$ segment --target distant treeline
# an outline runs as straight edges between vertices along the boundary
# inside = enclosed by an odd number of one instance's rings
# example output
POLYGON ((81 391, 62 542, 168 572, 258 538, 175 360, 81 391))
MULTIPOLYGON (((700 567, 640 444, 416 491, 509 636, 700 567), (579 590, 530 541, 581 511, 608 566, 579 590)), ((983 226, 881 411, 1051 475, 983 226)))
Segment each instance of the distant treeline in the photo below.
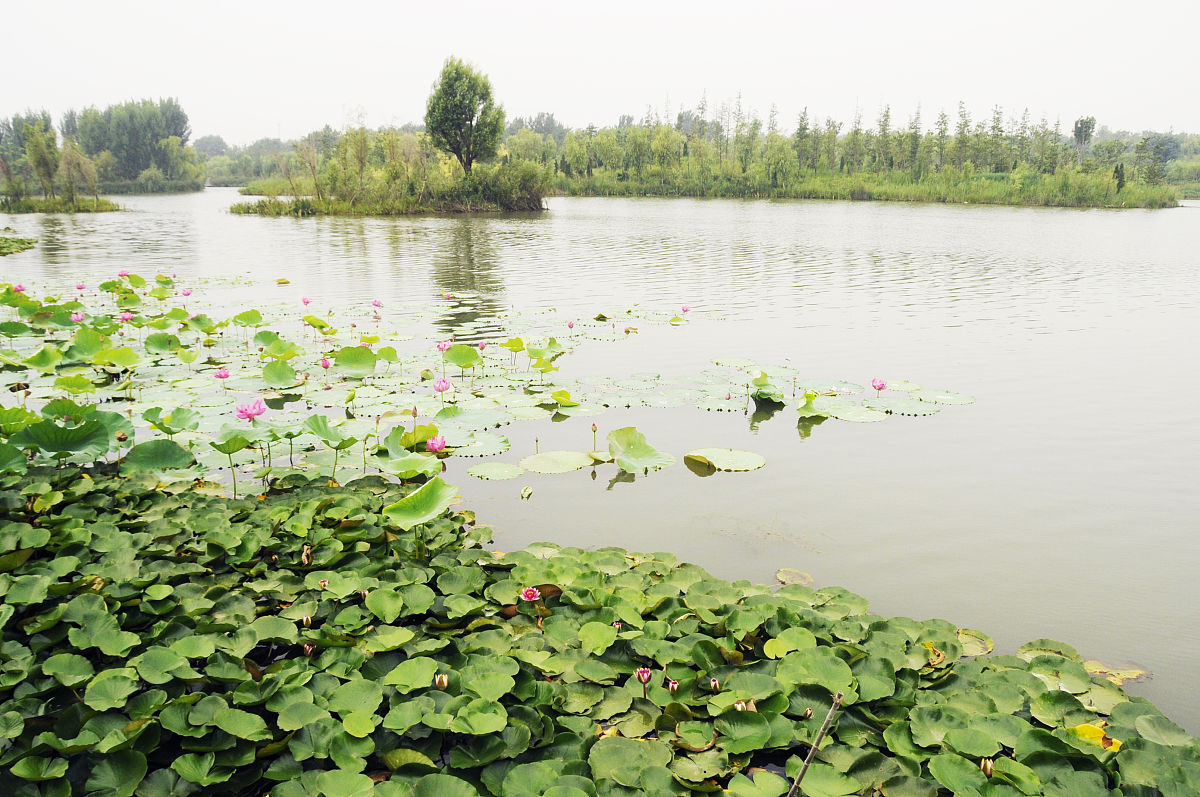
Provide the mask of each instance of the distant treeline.
MULTIPOLYGON (((496 159, 534 163, 545 169, 551 189, 566 194, 887 199, 1079 206, 1170 206, 1190 187, 1200 188, 1200 135, 1113 132, 1090 117, 1078 119, 1067 132, 1044 119, 1034 123, 1027 114, 1007 114, 997 106, 986 119, 974 120, 961 103, 954 118, 943 112, 926 128, 919 113, 898 126, 885 106, 870 127, 858 115, 848 127, 839 121, 802 112, 791 130, 782 130, 773 111, 766 121, 727 104, 712 112, 702 103, 699 108, 682 110, 669 122, 651 112, 639 121, 624 115, 615 126, 569 130, 547 112, 511 122, 496 159)), ((264 140, 242 150, 227 150, 229 183, 246 182, 250 193, 283 193, 312 190, 295 148, 277 140, 264 140)), ((399 129, 337 132, 327 127, 304 138, 303 144, 321 154, 347 135, 369 135, 374 161, 385 162, 384 142, 396 136, 410 168, 434 154, 424 141, 419 125, 399 129)))
POLYGON ((74 206, 77 194, 124 193, 197 190, 203 187, 203 164, 188 142, 191 133, 187 115, 175 99, 131 101, 100 110, 91 106, 81 111, 71 110, 62 115, 57 130, 46 111, 30 111, 0 120, 0 186, 7 208, 30 206, 33 194, 40 193, 47 207, 74 206))

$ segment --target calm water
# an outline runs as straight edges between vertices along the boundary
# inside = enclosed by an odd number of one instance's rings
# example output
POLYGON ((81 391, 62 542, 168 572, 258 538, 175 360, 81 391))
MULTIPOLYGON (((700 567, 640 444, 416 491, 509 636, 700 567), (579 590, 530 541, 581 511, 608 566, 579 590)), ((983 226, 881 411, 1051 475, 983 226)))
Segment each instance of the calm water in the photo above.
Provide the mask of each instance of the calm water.
MULTIPOLYGON (((975 394, 979 403, 926 418, 860 425, 830 421, 802 440, 790 408, 753 428, 743 415, 683 409, 613 410, 598 419, 603 427, 635 424, 660 448, 675 454, 710 444, 747 448, 769 459, 763 471, 698 479, 681 465, 614 486, 586 472, 486 483, 467 476, 453 459, 450 476, 505 550, 536 540, 672 551, 724 577, 766 581, 784 565, 810 572, 818 584, 839 584, 865 595, 878 613, 943 618, 992 633, 1001 653, 1040 636, 1071 642, 1088 658, 1151 669, 1153 680, 1132 686, 1193 732, 1200 732, 1200 543, 1200 377, 1195 346, 1200 337, 1200 206, 1153 212, 749 201, 554 199, 543 216, 465 218, 274 220, 231 216, 232 189, 215 189, 193 196, 120 198, 132 212, 77 218, 0 216, 0 223, 41 240, 34 251, 0 260, 4 280, 73 279, 117 270, 178 272, 185 279, 238 275, 262 281, 238 299, 245 305, 259 297, 410 301, 455 290, 478 294, 436 325, 450 332, 458 321, 509 308, 553 307, 585 317, 637 303, 668 311, 685 304, 724 315, 723 320, 699 318, 684 328, 646 327, 629 342, 587 344, 564 361, 564 373, 696 372, 720 354, 791 364, 812 376, 865 382, 878 375, 975 394), (534 488, 531 501, 517 499, 524 485, 534 488)), ((512 461, 534 448, 590 448, 590 418, 507 426, 512 461)))

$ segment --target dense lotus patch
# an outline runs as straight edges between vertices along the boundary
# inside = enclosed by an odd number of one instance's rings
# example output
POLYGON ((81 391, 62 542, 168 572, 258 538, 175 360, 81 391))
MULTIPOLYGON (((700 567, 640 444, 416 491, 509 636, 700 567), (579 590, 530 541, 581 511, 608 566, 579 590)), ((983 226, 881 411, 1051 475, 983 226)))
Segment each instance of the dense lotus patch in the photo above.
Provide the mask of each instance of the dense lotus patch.
MULTIPOLYGON (((845 381, 807 378, 797 368, 738 357, 716 358, 717 368, 670 380, 657 373, 559 377, 560 364, 578 345, 605 330, 626 341, 640 325, 669 324, 679 316, 637 307, 568 326, 552 312, 513 314, 464 321, 458 328, 463 335, 486 335, 497 344, 404 334, 389 327, 420 322, 429 306, 372 307, 366 317, 352 308, 336 314, 310 299, 299 314, 293 309, 237 308, 226 318, 178 305, 186 296, 173 277, 158 275, 152 281, 127 270, 90 288, 82 281, 62 296, 33 297, 28 286, 0 286, 0 304, 10 307, 15 318, 1 322, 0 368, 11 373, 13 392, 35 409, 61 396, 81 402, 81 412, 52 418, 59 427, 87 426, 83 415, 119 409, 128 422, 119 430, 109 418, 107 448, 98 454, 99 433, 71 444, 60 429, 44 450, 28 435, 26 453, 58 461, 82 463, 113 456, 160 433, 193 455, 194 465, 178 457, 163 460, 163 469, 209 479, 212 469, 225 468, 225 481, 249 483, 324 472, 338 482, 374 471, 408 479, 428 469, 407 455, 433 453, 441 457, 484 458, 505 454, 513 445, 498 428, 528 420, 567 422, 624 407, 697 408, 748 414, 752 428, 791 403, 805 420, 797 429, 803 438, 820 420, 879 421, 890 415, 926 415, 973 399, 958 393, 924 390, 907 380, 889 379, 883 392, 845 381), (403 417, 431 430, 399 451, 382 444, 403 417), (440 442, 434 453, 424 443, 432 437, 440 442), (172 425, 167 412, 183 413, 172 425)), ((605 457, 570 458, 579 467, 614 462, 619 473, 646 473, 679 460, 684 453, 657 451, 642 438, 605 457)), ((561 472, 565 460, 525 452, 537 473, 561 472)), ((445 298, 448 307, 469 297, 445 298)))
POLYGON ((1138 674, 1113 672, 1061 642, 1037 639, 1008 656, 995 656, 987 634, 948 623, 874 616, 863 598, 836 587, 811 588, 800 571, 780 571, 781 588, 722 581, 669 555, 537 545, 507 555, 487 550, 488 530, 450 507, 456 491, 438 479, 395 485, 372 475, 340 488, 319 481, 295 481, 256 498, 233 500, 143 474, 115 478, 112 466, 67 467, 0 476, 1 764, 14 775, 14 793, 363 795, 688 794, 783 795, 839 692, 844 702, 800 787, 807 795, 938 795, 1187 794, 1200 787, 1200 745, 1150 704, 1129 696, 1113 681, 1138 674))

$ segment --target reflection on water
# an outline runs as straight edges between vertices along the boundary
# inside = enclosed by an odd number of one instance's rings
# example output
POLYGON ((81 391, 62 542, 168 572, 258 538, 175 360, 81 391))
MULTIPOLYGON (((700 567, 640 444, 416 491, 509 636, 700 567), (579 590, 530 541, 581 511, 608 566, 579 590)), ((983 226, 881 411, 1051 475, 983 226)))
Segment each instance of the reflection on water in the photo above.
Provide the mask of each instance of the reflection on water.
MULTIPOLYGON (((634 424, 678 465, 645 476, 612 478, 611 466, 557 476, 526 475, 510 482, 480 482, 452 457, 447 475, 506 550, 536 540, 672 551, 725 577, 769 580, 780 566, 796 567, 870 597, 878 613, 944 617, 993 633, 1001 652, 1040 636, 1062 639, 1108 664, 1137 663, 1155 672, 1154 681, 1133 686, 1194 732, 1200 731, 1200 694, 1192 689, 1200 659, 1198 567, 1200 425, 1194 421, 1200 378, 1192 348, 1200 335, 1200 215, 1195 208, 1125 212, 857 203, 555 198, 547 215, 359 219, 263 219, 230 216, 233 190, 211 190, 195 196, 120 197, 130 212, 73 217, 0 215, 0 222, 40 241, 36 249, 0 260, 5 280, 89 280, 121 270, 176 273, 187 283, 222 278, 207 291, 229 305, 313 298, 320 309, 380 299, 387 307, 455 294, 453 310, 431 322, 438 335, 467 340, 495 339, 497 314, 552 307, 578 318, 618 314, 634 303, 673 312, 684 303, 694 308, 685 327, 645 326, 617 343, 586 343, 559 362, 565 374, 698 373, 718 355, 792 366, 807 377, 867 381, 876 376, 976 394, 980 402, 926 418, 894 418, 876 425, 801 419, 791 433, 794 407, 739 413, 641 408, 611 411, 596 418, 603 431, 634 424), (749 449, 767 458, 764 470, 699 478, 679 463, 685 451, 715 445, 749 449)), ((505 426, 513 462, 535 450, 591 448, 590 418, 505 426)))

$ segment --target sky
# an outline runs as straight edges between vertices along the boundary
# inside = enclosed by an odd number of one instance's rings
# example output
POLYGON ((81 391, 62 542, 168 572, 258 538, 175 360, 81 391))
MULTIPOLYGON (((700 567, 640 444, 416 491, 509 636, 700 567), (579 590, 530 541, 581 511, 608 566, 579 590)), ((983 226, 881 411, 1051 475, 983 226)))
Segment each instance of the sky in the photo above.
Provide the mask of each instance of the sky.
POLYGON ((918 108, 928 128, 942 109, 954 119, 961 99, 976 120, 999 104, 1009 116, 1028 109, 1033 120, 1061 121, 1066 133, 1076 118, 1090 115, 1112 130, 1200 131, 1200 104, 1190 83, 1200 72, 1200 2, 982 2, 854 1, 702 2, 523 0, 516 2, 412 2, 219 0, 196 3, 133 0, 39 1, 3 4, 4 39, 0 52, 0 116, 45 107, 57 120, 63 111, 144 98, 177 97, 190 118, 194 137, 217 134, 233 145, 266 137, 295 138, 323 126, 402 124, 423 119, 426 99, 445 59, 454 54, 488 75, 509 118, 547 111, 569 127, 614 125, 622 113, 640 119, 649 112, 668 119, 706 98, 711 113, 738 100, 765 120, 775 104, 781 131, 790 133, 800 110, 849 123, 858 111, 869 127, 888 104, 894 126, 905 125, 918 108))

